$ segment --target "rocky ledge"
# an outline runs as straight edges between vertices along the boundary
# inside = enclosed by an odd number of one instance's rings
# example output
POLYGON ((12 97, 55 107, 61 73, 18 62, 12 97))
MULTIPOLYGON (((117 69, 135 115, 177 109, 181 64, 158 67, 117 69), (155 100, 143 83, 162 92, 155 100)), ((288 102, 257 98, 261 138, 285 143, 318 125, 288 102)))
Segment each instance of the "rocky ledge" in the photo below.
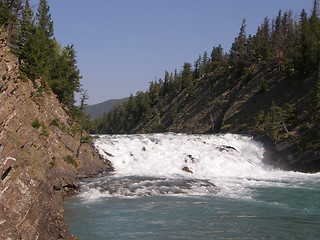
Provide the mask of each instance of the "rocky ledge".
POLYGON ((11 53, 4 39, 0 37, 0 239, 8 240, 19 239, 27 240, 76 239, 69 232, 63 216, 62 202, 65 197, 77 188, 77 182, 80 178, 92 176, 112 169, 109 163, 101 158, 88 143, 83 143, 78 154, 77 153, 81 139, 74 129, 66 112, 51 91, 44 88, 40 80, 32 81, 25 77, 19 70, 19 64, 17 60, 11 53))

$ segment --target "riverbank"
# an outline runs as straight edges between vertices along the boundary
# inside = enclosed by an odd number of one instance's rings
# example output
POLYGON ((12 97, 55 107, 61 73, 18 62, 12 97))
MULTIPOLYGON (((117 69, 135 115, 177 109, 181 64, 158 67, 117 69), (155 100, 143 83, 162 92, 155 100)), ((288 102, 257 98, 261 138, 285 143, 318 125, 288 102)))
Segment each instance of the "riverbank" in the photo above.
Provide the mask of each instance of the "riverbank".
POLYGON ((32 240, 67 239, 75 239, 69 232, 64 219, 62 205, 63 199, 76 189, 78 180, 85 177, 90 177, 112 169, 108 161, 100 158, 93 148, 88 143, 84 143, 80 134, 76 131, 76 127, 72 122, 66 111, 52 92, 44 86, 40 80, 32 81, 21 73, 18 60, 12 55, 5 39, 0 36, 0 164, 0 239, 10 240, 15 239, 32 240))

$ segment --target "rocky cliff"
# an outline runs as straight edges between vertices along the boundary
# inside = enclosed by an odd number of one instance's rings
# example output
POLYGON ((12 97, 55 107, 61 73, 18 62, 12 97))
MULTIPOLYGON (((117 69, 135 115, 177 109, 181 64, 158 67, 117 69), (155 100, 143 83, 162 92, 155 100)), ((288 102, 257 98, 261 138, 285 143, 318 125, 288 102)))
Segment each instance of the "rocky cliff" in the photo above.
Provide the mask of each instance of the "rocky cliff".
POLYGON ((75 131, 67 114, 53 93, 49 90, 39 81, 31 81, 19 72, 19 64, 15 57, 11 54, 5 40, 0 37, 0 179, 0 239, 18 239, 29 240, 42 239, 46 240, 53 239, 75 239, 69 233, 64 220, 61 204, 64 197, 76 188, 77 179, 110 170, 110 165, 99 157, 88 143, 82 144, 77 157, 77 151, 80 145, 80 138, 75 131))

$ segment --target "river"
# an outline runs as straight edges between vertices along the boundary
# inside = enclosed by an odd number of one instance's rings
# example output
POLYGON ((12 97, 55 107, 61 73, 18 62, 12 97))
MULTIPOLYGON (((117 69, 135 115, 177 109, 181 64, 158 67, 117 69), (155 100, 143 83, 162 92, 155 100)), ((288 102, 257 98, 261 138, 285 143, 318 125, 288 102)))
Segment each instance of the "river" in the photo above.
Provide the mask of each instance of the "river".
POLYGON ((253 141, 252 137, 232 134, 218 135, 192 135, 168 133, 166 134, 129 135, 102 135, 95 139, 95 145, 101 156, 110 160, 115 168, 115 172, 102 177, 82 181, 80 194, 66 201, 64 205, 65 213, 71 232, 81 240, 128 239, 168 240, 175 239, 285 239, 320 239, 320 190, 319 186, 320 174, 308 174, 282 171, 263 164, 264 147, 261 143, 253 141))

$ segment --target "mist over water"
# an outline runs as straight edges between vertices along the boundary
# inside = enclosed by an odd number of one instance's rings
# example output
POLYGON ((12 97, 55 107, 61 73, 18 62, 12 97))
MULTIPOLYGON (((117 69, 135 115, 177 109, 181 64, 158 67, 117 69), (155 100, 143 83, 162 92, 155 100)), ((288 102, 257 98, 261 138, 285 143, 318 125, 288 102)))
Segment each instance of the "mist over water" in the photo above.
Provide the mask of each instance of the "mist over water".
POLYGON ((221 135, 192 135, 168 133, 164 134, 130 135, 103 135, 95 140, 95 145, 101 156, 110 160, 115 168, 115 172, 103 177, 85 180, 81 183, 82 193, 66 202, 65 207, 71 230, 80 239, 320 239, 318 227, 320 223, 320 192, 318 185, 320 174, 304 174, 277 170, 263 164, 264 148, 262 144, 254 141, 251 137, 231 134, 221 135))

